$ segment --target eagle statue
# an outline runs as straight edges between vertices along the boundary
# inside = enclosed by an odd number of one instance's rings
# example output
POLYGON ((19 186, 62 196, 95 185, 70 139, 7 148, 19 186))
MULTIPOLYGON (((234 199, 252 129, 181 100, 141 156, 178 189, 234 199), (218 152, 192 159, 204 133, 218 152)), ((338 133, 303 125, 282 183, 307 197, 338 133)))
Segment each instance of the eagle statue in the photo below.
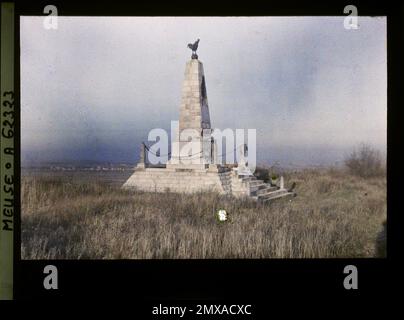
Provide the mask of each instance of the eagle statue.
POLYGON ((198 59, 198 57, 196 53, 196 49, 197 50, 200 39, 196 39, 198 40, 196 41, 192 44, 193 43, 189 43, 187 46, 192 50, 192 59, 198 59))

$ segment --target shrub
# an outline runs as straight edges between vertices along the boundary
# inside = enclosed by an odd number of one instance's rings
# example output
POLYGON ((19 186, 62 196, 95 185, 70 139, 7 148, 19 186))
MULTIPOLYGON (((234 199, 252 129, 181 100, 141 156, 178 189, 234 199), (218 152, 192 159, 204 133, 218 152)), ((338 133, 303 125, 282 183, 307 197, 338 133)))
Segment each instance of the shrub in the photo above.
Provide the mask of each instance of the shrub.
POLYGON ((345 164, 351 174, 362 177, 370 177, 381 176, 384 172, 382 164, 382 158, 380 152, 374 149, 370 146, 366 144, 361 144, 358 148, 353 151, 345 160, 345 164))
POLYGON ((262 180, 265 182, 268 182, 269 180, 269 170, 261 167, 256 167, 254 174, 255 175, 257 179, 262 180))

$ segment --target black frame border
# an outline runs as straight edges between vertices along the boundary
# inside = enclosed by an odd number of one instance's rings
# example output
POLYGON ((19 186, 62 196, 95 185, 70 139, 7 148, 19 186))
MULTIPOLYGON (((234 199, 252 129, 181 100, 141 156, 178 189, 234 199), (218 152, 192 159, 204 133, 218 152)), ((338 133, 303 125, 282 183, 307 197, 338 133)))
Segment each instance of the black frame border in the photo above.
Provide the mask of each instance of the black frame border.
MULTIPOLYGON (((400 108, 403 104, 400 77, 403 73, 403 58, 404 4, 398 4, 355 1, 360 16, 387 16, 388 118, 387 186, 388 226, 387 259, 340 259, 208 260, 125 260, 111 261, 89 260, 21 260, 21 219, 20 192, 15 193, 16 210, 14 240, 14 298, 18 300, 43 299, 110 299, 138 299, 142 301, 183 301, 206 300, 223 301, 227 299, 266 300, 271 293, 281 296, 337 294, 346 297, 355 297, 358 293, 372 295, 395 283, 400 274, 398 260, 401 255, 399 244, 402 240, 400 233, 399 187, 402 175, 400 152, 395 152, 399 144, 400 108), (58 266, 60 289, 47 291, 43 287, 43 267, 49 264, 58 266), (357 266, 359 271, 359 290, 345 290, 342 285, 344 276, 343 267, 349 264, 357 266)), ((284 16, 326 16, 343 15, 343 8, 350 3, 335 3, 267 2, 242 4, 194 3, 181 3, 165 2, 161 3, 95 2, 74 1, 70 2, 52 1, 57 6, 59 15, 80 16, 284 16)), ((15 149, 20 150, 20 38, 19 17, 26 15, 43 15, 42 10, 49 3, 42 1, 25 3, 16 0, 15 51, 15 82, 16 130, 15 149)), ((15 157, 16 190, 20 190, 20 151, 15 157)))

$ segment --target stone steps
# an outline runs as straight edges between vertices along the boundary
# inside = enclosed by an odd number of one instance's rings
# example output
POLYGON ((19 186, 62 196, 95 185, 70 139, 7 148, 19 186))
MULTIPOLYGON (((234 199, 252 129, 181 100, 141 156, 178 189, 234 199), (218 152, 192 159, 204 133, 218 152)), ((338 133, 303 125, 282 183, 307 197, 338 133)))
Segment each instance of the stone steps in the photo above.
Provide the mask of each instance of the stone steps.
POLYGON ((276 193, 284 193, 282 192, 286 189, 280 189, 277 187, 269 187, 265 189, 264 189, 259 192, 259 196, 262 198, 266 197, 266 196, 275 194, 276 193))
POLYGON ((259 198, 264 199, 268 198, 272 196, 275 196, 281 194, 283 194, 288 191, 285 189, 275 189, 277 190, 267 192, 260 195, 259 198))
POLYGON ((240 193, 249 196, 254 199, 261 202, 267 202, 271 200, 294 195, 293 193, 289 193, 286 189, 281 189, 277 186, 266 183, 262 180, 257 179, 255 176, 247 176, 237 175, 236 178, 237 178, 232 184, 232 190, 236 193, 240 193))
MULTIPOLYGON (((292 197, 297 195, 293 192, 289 192, 287 189, 283 188, 283 182, 281 182, 282 188, 278 186, 270 184, 271 183, 266 183, 262 180, 258 180, 255 176, 236 176, 241 183, 241 188, 246 188, 244 193, 248 195, 252 198, 262 203, 266 203, 276 199, 287 197, 292 197)), ((241 189, 238 185, 237 190, 241 189)))
POLYGON ((261 180, 251 180, 247 182, 250 187, 253 186, 258 186, 263 184, 263 181, 261 180))
POLYGON ((240 176, 238 177, 241 182, 249 182, 258 180, 255 178, 257 177, 252 176, 240 176))
POLYGON ((296 194, 293 192, 289 192, 288 190, 284 189, 280 189, 275 191, 269 192, 263 195, 259 195, 255 197, 259 202, 266 203, 276 199, 287 197, 294 197, 296 194))
POLYGON ((259 183, 261 184, 257 184, 253 186, 253 189, 256 191, 263 190, 267 188, 268 187, 267 184, 263 183, 259 183))
POLYGON ((278 190, 278 188, 274 186, 270 186, 266 184, 264 184, 264 188, 261 188, 256 191, 256 194, 259 195, 264 195, 271 192, 278 190))
POLYGON ((289 192, 285 192, 287 193, 280 194, 263 200, 263 203, 269 203, 274 200, 281 199, 279 198, 295 197, 296 195, 295 193, 289 192))

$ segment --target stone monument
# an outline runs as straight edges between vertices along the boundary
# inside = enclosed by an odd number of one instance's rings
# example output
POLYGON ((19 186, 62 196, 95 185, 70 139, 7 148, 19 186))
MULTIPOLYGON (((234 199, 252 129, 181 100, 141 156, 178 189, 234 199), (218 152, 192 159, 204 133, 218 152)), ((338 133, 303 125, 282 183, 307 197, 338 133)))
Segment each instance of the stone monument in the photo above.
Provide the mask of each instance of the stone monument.
POLYGON ((147 147, 142 143, 140 151, 140 160, 131 176, 124 184, 122 188, 156 192, 168 192, 190 193, 204 191, 210 191, 241 197, 250 197, 263 202, 295 194, 285 189, 283 185, 283 177, 281 188, 269 184, 257 179, 249 170, 244 156, 246 150, 244 145, 239 148, 240 158, 238 167, 232 169, 222 165, 217 164, 218 154, 217 146, 211 134, 212 132, 204 70, 202 62, 198 60, 196 52, 199 42, 199 38, 195 43, 187 45, 192 51, 191 59, 186 63, 181 98, 179 120, 179 127, 171 146, 171 157, 164 167, 153 167, 147 163, 145 154, 147 147))
POLYGON ((210 162, 210 154, 206 154, 210 148, 211 138, 210 134, 212 131, 211 127, 205 79, 203 65, 199 60, 192 58, 186 65, 182 90, 182 95, 180 107, 179 132, 178 131, 172 145, 171 158, 167 165, 168 168, 175 168, 179 166, 195 169, 204 169, 210 162))

